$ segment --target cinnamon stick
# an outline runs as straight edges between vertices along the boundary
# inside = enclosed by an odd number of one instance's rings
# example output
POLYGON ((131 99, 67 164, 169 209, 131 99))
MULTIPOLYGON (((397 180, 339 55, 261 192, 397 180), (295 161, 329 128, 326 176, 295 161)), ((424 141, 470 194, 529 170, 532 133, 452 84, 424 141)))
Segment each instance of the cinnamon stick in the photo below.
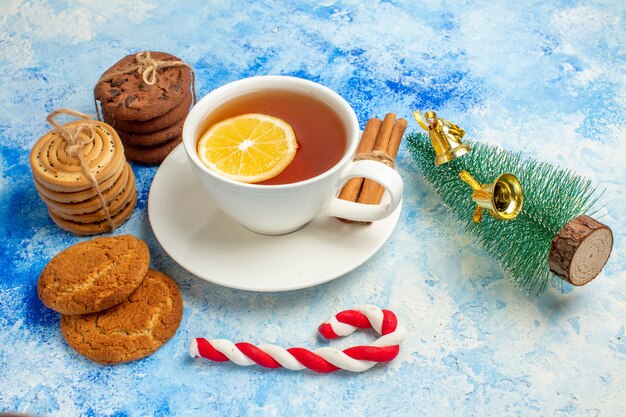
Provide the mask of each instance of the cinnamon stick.
MULTIPOLYGON (((360 142, 356 154, 355 159, 366 159, 381 160, 387 163, 393 163, 397 154, 407 123, 405 119, 396 119, 395 113, 388 113, 382 122, 376 118, 371 119, 367 122, 360 142)), ((341 190, 339 197, 349 201, 367 204, 379 204, 384 193, 384 187, 373 181, 361 178, 351 178, 341 190)), ((352 223, 369 224, 372 222, 362 222, 339 218, 338 219, 347 223, 352 223)))
MULTIPOLYGON (((358 146, 356 152, 356 156, 363 155, 371 152, 374 148, 378 134, 382 125, 382 121, 377 118, 372 118, 367 121, 358 146)), ((353 202, 357 201, 364 179, 355 177, 350 179, 343 187, 340 192, 338 198, 353 202)))
MULTIPOLYGON (((384 151, 391 161, 395 160, 404 132, 407 126, 407 121, 401 118, 393 125, 385 144, 385 148, 380 150, 384 151)), ((359 198, 357 201, 364 204, 379 204, 384 193, 384 187, 374 181, 366 179, 363 184, 359 198)), ((374 146, 376 151, 378 146, 374 146)))
POLYGON ((379 151, 386 152, 393 127, 396 120, 396 115, 393 113, 387 113, 384 118, 382 126, 376 139, 376 142, 374 147, 374 151, 379 151))

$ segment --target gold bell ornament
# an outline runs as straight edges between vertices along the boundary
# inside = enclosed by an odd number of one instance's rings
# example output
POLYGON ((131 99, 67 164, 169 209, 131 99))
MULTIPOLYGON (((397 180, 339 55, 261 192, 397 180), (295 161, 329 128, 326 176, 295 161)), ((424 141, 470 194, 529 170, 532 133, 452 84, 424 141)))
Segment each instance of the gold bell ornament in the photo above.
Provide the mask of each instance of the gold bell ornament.
POLYGON ((470 146, 461 142, 461 140, 465 133, 463 129, 447 120, 442 118, 438 118, 434 111, 429 111, 425 113, 423 119, 419 111, 414 111, 414 117, 419 125, 428 132, 431 142, 436 154, 435 165, 439 166, 468 153, 472 150, 470 146))
POLYGON ((460 141, 451 141, 462 137, 462 133, 453 129, 431 112, 425 114, 428 125, 416 111, 415 117, 421 127, 428 130, 431 142, 422 131, 408 134, 405 142, 407 151, 414 159, 426 182, 430 184, 454 216, 465 224, 470 235, 497 260, 515 283, 528 292, 542 292, 555 275, 576 286, 584 285, 598 276, 610 256, 613 246, 613 234, 609 227, 586 215, 597 210, 599 195, 591 181, 572 172, 489 144, 472 143, 471 155, 440 166, 436 166, 459 154, 460 141), (485 218, 485 224, 479 224, 486 209, 495 220, 485 218), (524 203, 524 194, 533 200, 524 203), (472 187, 470 201, 469 191, 465 183, 472 187), (558 183, 557 191, 551 186, 558 183), (432 158, 437 158, 435 165, 432 158), (523 184, 517 179, 522 178, 523 184))
POLYGON ((501 175, 495 180, 493 184, 480 184, 467 170, 463 170, 459 173, 459 177, 473 189, 472 198, 477 205, 473 217, 473 221, 477 223, 481 222, 484 209, 488 210, 491 215, 497 220, 512 220, 521 212, 523 204, 523 193, 521 185, 519 181, 513 174, 507 173, 501 175))

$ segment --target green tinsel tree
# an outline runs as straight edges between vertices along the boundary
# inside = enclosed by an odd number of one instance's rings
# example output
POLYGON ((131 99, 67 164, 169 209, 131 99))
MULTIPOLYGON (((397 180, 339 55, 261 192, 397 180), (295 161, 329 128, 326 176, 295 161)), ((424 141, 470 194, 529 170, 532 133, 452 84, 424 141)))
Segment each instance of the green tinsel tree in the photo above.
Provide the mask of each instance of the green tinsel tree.
POLYGON ((466 141, 472 148, 472 152, 437 167, 434 162, 436 155, 428 135, 416 132, 407 135, 406 142, 408 150, 426 179, 459 220, 465 223, 466 230, 479 244, 501 264, 509 276, 519 287, 528 292, 541 293, 553 275, 548 264, 553 239, 566 224, 581 214, 590 214, 599 196, 590 180, 564 169, 489 145, 466 141), (476 205, 471 199, 472 189, 458 177, 461 170, 467 170, 480 184, 490 184, 503 173, 510 173, 516 176, 523 188, 524 202, 522 212, 512 221, 495 220, 486 211, 480 224, 473 222, 472 218, 476 205))

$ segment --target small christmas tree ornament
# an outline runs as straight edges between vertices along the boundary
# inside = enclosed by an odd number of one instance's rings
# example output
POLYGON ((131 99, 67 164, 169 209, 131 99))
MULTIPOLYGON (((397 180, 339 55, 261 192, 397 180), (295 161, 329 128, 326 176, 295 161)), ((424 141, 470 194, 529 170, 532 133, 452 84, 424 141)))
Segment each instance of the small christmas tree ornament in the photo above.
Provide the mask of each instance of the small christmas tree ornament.
POLYGON ((564 169, 486 144, 469 142, 472 148, 459 142, 464 133, 461 128, 436 116, 434 112, 425 112, 426 124, 419 113, 415 111, 415 117, 419 125, 428 131, 430 142, 425 134, 417 132, 409 134, 406 139, 407 148, 425 178, 460 221, 465 222, 466 231, 491 255, 500 263, 510 278, 524 291, 539 293, 545 289, 551 278, 558 276, 564 281, 554 280, 556 285, 565 281, 577 286, 586 284, 598 275, 608 260, 613 246, 613 235, 609 227, 592 218, 598 197, 590 180, 564 169), (467 183, 473 188, 472 198, 467 198, 467 183), (492 215, 483 219, 482 213, 486 209, 492 215))
POLYGON ((475 223, 481 223, 483 211, 486 208, 495 220, 513 220, 521 212, 523 204, 523 195, 522 188, 517 178, 513 175, 508 173, 500 175, 492 184, 480 184, 466 170, 462 170, 458 176, 473 189, 472 200, 477 204, 472 218, 475 223))
POLYGON ((460 142, 466 132, 458 126, 445 119, 438 118, 435 112, 431 111, 426 112, 423 119, 419 111, 415 111, 414 116, 419 125, 428 132, 434 150, 436 154, 435 165, 439 166, 468 153, 471 151, 471 147, 460 142), (425 119, 428 124, 423 121, 425 119))

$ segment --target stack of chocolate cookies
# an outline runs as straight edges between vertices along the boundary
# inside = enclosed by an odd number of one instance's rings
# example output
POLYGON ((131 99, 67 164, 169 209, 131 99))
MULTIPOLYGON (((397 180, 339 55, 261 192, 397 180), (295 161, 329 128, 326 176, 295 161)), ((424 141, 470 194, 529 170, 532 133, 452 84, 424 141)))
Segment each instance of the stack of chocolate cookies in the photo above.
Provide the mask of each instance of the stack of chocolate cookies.
POLYGON ((183 300, 175 282, 164 274, 149 269, 150 253, 144 241, 128 234, 112 237, 101 237, 73 245, 56 255, 41 272, 37 287, 39 297, 45 305, 61 314, 61 333, 69 345, 80 354, 96 362, 110 364, 137 360, 153 353, 174 335, 181 322, 183 313, 183 300))
POLYGON ((144 69, 138 64, 136 55, 128 55, 115 64, 104 73, 94 89, 95 97, 100 103, 104 120, 116 129, 124 145, 126 156, 129 160, 148 165, 160 164, 170 152, 180 143, 183 125, 192 103, 193 96, 191 88, 192 76, 191 69, 174 56, 163 52, 149 52, 150 56, 154 63, 152 67, 144 69), (147 79, 155 84, 146 83, 146 71, 152 71, 153 78, 147 79), (179 63, 174 65, 166 63, 179 63))
POLYGON ((81 126, 85 126, 86 121, 76 121, 63 125, 64 130, 75 133, 80 149, 71 151, 71 146, 58 130, 52 130, 39 139, 31 150, 30 163, 35 185, 41 198, 46 204, 52 220, 61 228, 78 235, 90 235, 107 232, 122 225, 131 215, 136 205, 137 195, 134 174, 125 157, 122 142, 112 127, 102 122, 89 122, 93 136, 83 128, 80 133, 76 133, 81 126), (85 165, 83 167, 77 153, 80 153, 85 165))

